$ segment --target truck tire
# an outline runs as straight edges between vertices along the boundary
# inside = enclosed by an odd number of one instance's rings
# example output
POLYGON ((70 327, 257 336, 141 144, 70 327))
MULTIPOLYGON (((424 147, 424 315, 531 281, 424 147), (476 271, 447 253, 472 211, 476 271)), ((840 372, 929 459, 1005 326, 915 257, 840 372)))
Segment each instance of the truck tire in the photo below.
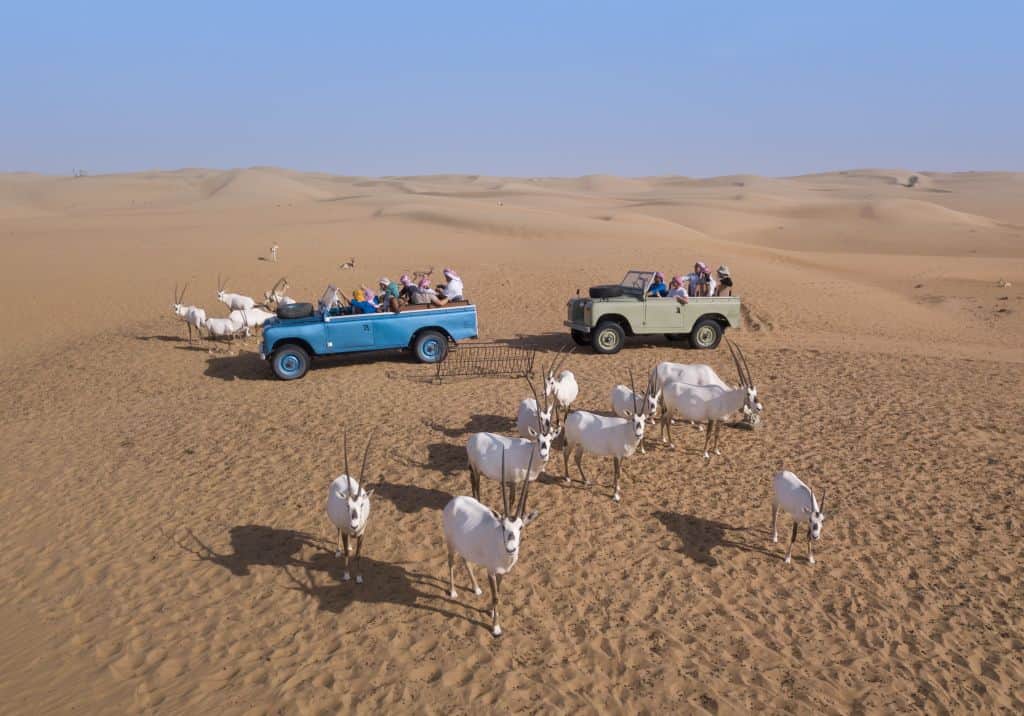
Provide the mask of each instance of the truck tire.
POLYGON ((622 327, 613 321, 605 321, 598 324, 591 334, 591 344, 595 352, 602 354, 614 354, 620 351, 624 343, 625 333, 622 327))
POLYGON ((303 318, 312 316, 314 312, 312 303, 294 303, 279 306, 276 313, 279 319, 290 319, 303 318))
POLYGON ((590 339, 589 334, 575 329, 571 329, 571 336, 575 344, 581 346, 590 344, 590 339))
POLYGON ((274 373, 280 380, 293 380, 301 378, 307 373, 310 365, 310 358, 308 354, 302 347, 292 344, 288 344, 274 351, 271 361, 274 373))
POLYGON ((692 348, 697 349, 712 349, 717 348, 721 340, 723 334, 723 330, 721 326, 716 320, 709 318, 701 318, 693 327, 689 336, 689 341, 692 348))
POLYGON ((431 364, 441 362, 446 358, 448 351, 448 338, 443 333, 433 330, 426 330, 417 336, 413 344, 413 350, 419 362, 431 364))
POLYGON ((622 296, 624 292, 622 285, 601 285, 597 286, 589 287, 589 294, 590 298, 613 298, 622 296))

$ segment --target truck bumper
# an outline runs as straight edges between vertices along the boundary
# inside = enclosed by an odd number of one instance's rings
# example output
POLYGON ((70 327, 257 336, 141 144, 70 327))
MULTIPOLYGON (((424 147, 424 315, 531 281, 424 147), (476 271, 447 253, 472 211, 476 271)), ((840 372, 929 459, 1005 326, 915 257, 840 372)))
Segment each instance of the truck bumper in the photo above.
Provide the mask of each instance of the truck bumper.
POLYGON ((585 333, 589 333, 592 329, 584 323, 578 323, 566 320, 562 323, 568 328, 585 333))

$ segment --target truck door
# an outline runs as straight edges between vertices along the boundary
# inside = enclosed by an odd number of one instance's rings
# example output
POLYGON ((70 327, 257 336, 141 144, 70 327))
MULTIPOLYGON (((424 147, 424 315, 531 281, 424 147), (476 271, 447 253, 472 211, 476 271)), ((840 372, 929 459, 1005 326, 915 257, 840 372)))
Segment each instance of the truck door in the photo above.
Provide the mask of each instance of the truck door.
POLYGON ((343 352, 371 347, 374 345, 373 322, 369 317, 358 315, 331 317, 327 323, 327 352, 343 352))

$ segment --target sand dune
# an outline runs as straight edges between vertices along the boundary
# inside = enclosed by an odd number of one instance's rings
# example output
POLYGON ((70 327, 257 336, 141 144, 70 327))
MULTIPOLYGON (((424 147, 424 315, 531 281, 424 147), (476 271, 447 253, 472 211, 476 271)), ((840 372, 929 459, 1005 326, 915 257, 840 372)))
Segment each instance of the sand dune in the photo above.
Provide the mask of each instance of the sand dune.
MULTIPOLYGON (((2 381, 0 625, 9 636, 0 659, 0 699, 6 713, 288 713, 529 711, 602 713, 895 712, 1021 712, 1024 708, 1022 570, 1024 467, 1019 437, 1024 391, 1024 186, 1022 175, 873 169, 795 177, 516 178, 479 176, 347 177, 259 168, 84 177, 0 174, 2 381), (610 501, 610 462, 587 459, 596 485, 563 484, 559 453, 530 495, 541 516, 528 530, 519 564, 503 584, 503 639, 489 636, 487 606, 457 575, 460 598, 449 601, 439 512, 452 495, 468 492, 464 445, 471 431, 512 432, 515 406, 529 392, 522 380, 481 378, 432 384, 432 371, 399 355, 326 360, 297 384, 272 381, 252 339, 231 345, 189 344, 168 310, 172 286, 189 280, 189 297, 217 315, 216 275, 230 275, 233 290, 259 295, 284 274, 297 298, 313 298, 330 282, 347 288, 416 268, 457 266, 479 310, 482 340, 537 347, 540 363, 569 342, 562 324, 567 296, 638 266, 683 273, 697 258, 730 265, 743 299, 743 328, 730 334, 745 349, 767 411, 762 431, 724 430, 723 457, 703 466, 694 430, 676 426, 677 451, 656 445, 626 462, 622 504, 610 501), (341 470, 341 429, 375 437, 369 477, 378 485, 366 546, 365 585, 344 582, 323 528, 322 505, 327 485, 341 470), (789 567, 768 534, 770 474, 783 462, 828 496, 831 515, 811 567, 800 543, 789 567), (265 260, 273 242, 281 246, 279 263, 265 260), (351 255, 355 271, 337 269, 351 255)), ((695 354, 656 336, 609 358, 582 349, 567 359, 581 386, 578 408, 603 411, 611 386, 664 360, 708 362, 730 380, 735 372, 724 350, 695 354)))

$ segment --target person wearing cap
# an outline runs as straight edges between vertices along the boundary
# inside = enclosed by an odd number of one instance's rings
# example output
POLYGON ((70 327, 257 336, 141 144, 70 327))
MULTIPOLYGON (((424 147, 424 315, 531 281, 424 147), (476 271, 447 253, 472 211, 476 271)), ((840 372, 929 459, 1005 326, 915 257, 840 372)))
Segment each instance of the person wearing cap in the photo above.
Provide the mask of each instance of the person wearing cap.
POLYGON ((713 294, 715 296, 720 296, 725 295, 725 290, 728 289, 728 296, 732 296, 733 281, 728 266, 724 265, 720 265, 716 271, 719 280, 716 288, 713 294))
POLYGON ((648 296, 653 297, 664 297, 668 295, 668 288, 664 281, 664 274, 659 271, 654 274, 652 282, 648 290, 648 296))
POLYGON ((674 298, 680 303, 684 305, 688 303, 688 293, 684 285, 684 277, 680 275, 677 275, 672 277, 669 284, 667 296, 670 298, 674 298))
POLYGON ((463 282, 460 276, 450 267, 445 267, 443 273, 448 283, 443 287, 444 293, 444 297, 449 301, 460 301, 464 300, 463 294, 464 290, 463 282))

